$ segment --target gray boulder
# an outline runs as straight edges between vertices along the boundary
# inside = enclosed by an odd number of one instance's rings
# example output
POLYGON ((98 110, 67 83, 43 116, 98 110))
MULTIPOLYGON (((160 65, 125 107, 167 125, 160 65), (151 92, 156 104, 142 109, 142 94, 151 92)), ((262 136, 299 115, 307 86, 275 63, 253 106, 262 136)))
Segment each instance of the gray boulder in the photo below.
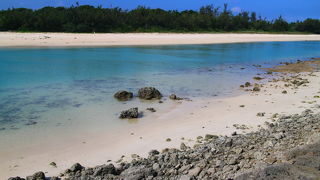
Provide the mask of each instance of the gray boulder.
POLYGON ((145 88, 140 88, 138 92, 138 96, 139 98, 148 100, 155 99, 161 99, 162 95, 160 92, 160 91, 153 87, 143 87, 145 88))
POLYGON ((120 101, 126 101, 132 98, 133 97, 133 93, 131 92, 126 91, 122 90, 119 91, 114 94, 114 98, 115 98, 120 101))
POLYGON ((76 164, 72 165, 70 169, 69 168, 70 172, 74 172, 81 171, 83 168, 84 170, 84 167, 78 163, 74 163, 76 164))
POLYGON ((138 109, 136 106, 135 108, 131 108, 127 110, 125 110, 121 112, 119 118, 121 119, 123 119, 130 118, 128 119, 133 118, 138 118, 139 114, 138 109))
POLYGON ((35 173, 31 176, 26 177, 26 180, 45 180, 45 174, 42 172, 40 171, 35 173))
POLYGON ((109 174, 111 174, 116 175, 117 173, 116 169, 113 164, 108 164, 110 165, 104 165, 98 166, 93 169, 94 173, 93 175, 96 176, 105 176, 109 174))

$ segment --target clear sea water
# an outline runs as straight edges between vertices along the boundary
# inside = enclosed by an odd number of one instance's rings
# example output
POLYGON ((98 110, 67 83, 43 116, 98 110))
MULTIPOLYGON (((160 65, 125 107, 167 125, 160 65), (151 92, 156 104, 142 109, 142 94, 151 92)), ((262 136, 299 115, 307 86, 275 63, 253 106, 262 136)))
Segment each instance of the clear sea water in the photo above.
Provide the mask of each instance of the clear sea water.
POLYGON ((133 47, 66 48, 0 48, 0 134, 7 132, 11 135, 29 128, 30 132, 42 129, 49 129, 53 127, 71 127, 86 126, 112 128, 129 124, 128 121, 122 121, 117 118, 119 112, 129 107, 137 106, 142 110, 150 106, 161 108, 158 102, 146 102, 135 99, 126 103, 113 100, 113 94, 118 90, 127 90, 132 91, 136 94, 140 87, 153 86, 157 88, 166 96, 175 93, 179 96, 191 98, 198 97, 228 96, 240 93, 238 86, 251 79, 255 74, 264 72, 251 65, 259 64, 266 68, 275 65, 282 61, 292 61, 320 56, 320 42, 265 42, 257 43, 218 44, 212 45, 184 45, 133 47))

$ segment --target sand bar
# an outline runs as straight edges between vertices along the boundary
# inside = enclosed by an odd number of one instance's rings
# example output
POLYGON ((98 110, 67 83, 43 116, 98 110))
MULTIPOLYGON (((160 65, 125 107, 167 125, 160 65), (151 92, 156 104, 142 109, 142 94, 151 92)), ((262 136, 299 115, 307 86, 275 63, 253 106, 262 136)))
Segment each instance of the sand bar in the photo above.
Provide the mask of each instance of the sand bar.
POLYGON ((0 47, 62 47, 101 46, 108 46, 149 45, 164 45, 187 44, 206 44, 229 43, 257 42, 278 41, 320 41, 320 35, 300 35, 278 34, 235 34, 231 33, 219 34, 204 34, 162 33, 97 33, 95 34, 91 33, 84 34, 86 33, 24 33, 4 32, 0 32, 0 47))

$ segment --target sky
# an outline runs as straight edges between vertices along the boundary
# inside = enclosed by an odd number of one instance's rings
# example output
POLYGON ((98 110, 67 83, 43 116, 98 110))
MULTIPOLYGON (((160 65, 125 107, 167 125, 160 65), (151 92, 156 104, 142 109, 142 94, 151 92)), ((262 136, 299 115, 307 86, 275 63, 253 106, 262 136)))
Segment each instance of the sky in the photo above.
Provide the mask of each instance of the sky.
POLYGON ((223 7, 223 3, 228 3, 230 9, 235 13, 243 11, 255 11, 257 14, 270 20, 274 19, 281 15, 285 19, 289 21, 303 20, 307 18, 315 18, 320 19, 320 0, 0 0, 0 9, 15 8, 23 7, 25 8, 38 9, 47 6, 60 6, 69 7, 77 2, 81 5, 91 5, 96 6, 101 5, 106 8, 117 7, 130 10, 135 8, 139 5, 145 6, 151 8, 160 8, 168 10, 180 10, 180 11, 188 9, 197 10, 202 6, 211 4, 217 7, 223 7))

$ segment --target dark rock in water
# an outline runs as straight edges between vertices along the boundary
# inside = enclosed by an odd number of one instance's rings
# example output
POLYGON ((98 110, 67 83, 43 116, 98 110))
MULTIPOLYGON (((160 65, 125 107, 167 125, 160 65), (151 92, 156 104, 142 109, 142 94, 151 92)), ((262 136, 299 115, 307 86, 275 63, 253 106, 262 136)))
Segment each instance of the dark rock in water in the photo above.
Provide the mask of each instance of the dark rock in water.
POLYGON ((41 172, 37 172, 32 175, 33 176, 29 176, 25 179, 28 180, 45 180, 45 174, 44 173, 40 171, 41 172))
POLYGON ((138 118, 139 114, 138 109, 136 106, 135 108, 131 108, 127 110, 121 112, 120 116, 118 117, 122 119, 128 118, 130 119, 131 118, 138 118))
POLYGON ((115 98, 121 101, 125 101, 131 99, 133 97, 133 93, 131 92, 126 91, 122 90, 120 91, 119 91, 114 94, 114 98, 115 98))
POLYGON ((28 126, 29 126, 37 124, 38 123, 34 121, 30 121, 24 124, 28 126))
POLYGON ((17 176, 18 177, 12 177, 7 180, 26 180, 23 178, 21 178, 17 176))
POLYGON ((69 170, 70 172, 74 172, 81 171, 83 168, 84 170, 84 167, 78 163, 75 163, 74 166, 73 164, 69 170))
POLYGON ((73 107, 79 108, 82 104, 74 104, 73 107))
POLYGON ((10 127, 11 130, 18 130, 20 128, 18 128, 14 126, 10 127))
POLYGON ((251 83, 250 82, 246 82, 244 86, 246 87, 250 87, 251 85, 251 83))
POLYGON ((258 77, 253 77, 254 80, 262 80, 264 78, 258 77))
POLYGON ((178 97, 174 94, 171 94, 169 97, 170 99, 175 100, 182 100, 183 98, 178 97))
POLYGON ((138 94, 139 98, 148 100, 155 99, 161 99, 162 95, 161 95, 160 91, 153 87, 145 87, 140 89, 139 88, 138 94))
POLYGON ((155 112, 157 111, 153 108, 147 108, 146 110, 153 112, 155 112))
POLYGON ((6 129, 7 128, 0 128, 0 131, 2 131, 6 129))

